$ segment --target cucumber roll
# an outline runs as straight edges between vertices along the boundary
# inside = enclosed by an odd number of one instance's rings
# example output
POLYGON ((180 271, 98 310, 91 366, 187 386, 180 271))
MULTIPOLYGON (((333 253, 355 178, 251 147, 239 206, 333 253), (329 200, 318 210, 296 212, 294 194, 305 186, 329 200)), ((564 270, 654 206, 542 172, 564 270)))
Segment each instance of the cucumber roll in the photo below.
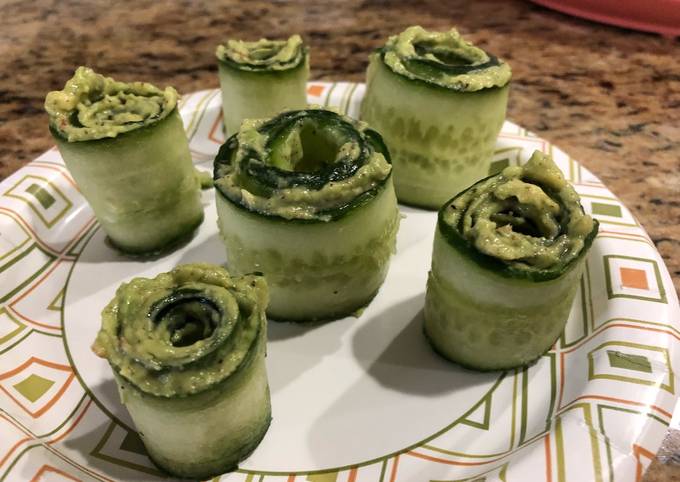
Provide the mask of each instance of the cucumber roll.
POLYGON ((186 237, 203 221, 203 211, 200 198, 200 184, 193 167, 187 139, 177 108, 178 93, 171 86, 162 90, 148 83, 139 82, 123 83, 98 74, 89 68, 79 67, 62 91, 51 92, 46 96, 45 107, 49 115, 49 127, 66 165, 112 243, 122 251, 130 253, 153 253, 162 251, 186 237))
POLYGON ((256 448, 269 427, 271 416, 270 397, 265 364, 267 287, 263 277, 256 275, 233 277, 221 267, 205 264, 187 264, 153 278, 137 278, 119 287, 114 298, 102 312, 102 325, 92 349, 96 354, 107 359, 114 373, 122 402, 128 410, 152 460, 161 468, 174 476, 204 479, 233 469, 256 448))
POLYGON ((583 211, 578 195, 549 156, 536 151, 526 165, 507 167, 500 173, 478 182, 449 201, 440 209, 434 243, 432 265, 427 285, 424 331, 436 351, 450 360, 480 370, 505 369, 527 364, 547 352, 564 329, 582 272, 585 257, 598 230, 598 223, 583 211))
POLYGON ((487 175, 497 136, 504 122, 511 71, 508 64, 463 40, 455 29, 445 32, 429 32, 415 25, 388 39, 387 43, 371 55, 367 75, 367 88, 361 110, 361 118, 383 136, 393 158, 396 194, 400 202, 428 208, 439 208, 447 199, 487 175))
POLYGON ((222 97, 224 125, 227 133, 231 135, 238 131, 242 121, 247 118, 261 118, 270 117, 285 109, 302 109, 306 107, 306 84, 309 74, 308 50, 299 35, 294 35, 286 40, 270 40, 264 39, 254 42, 246 42, 238 40, 228 40, 226 44, 218 46, 216 52, 222 97))
POLYGON ((336 319, 352 313, 366 305, 377 292, 386 275, 389 259, 395 248, 396 234, 400 218, 391 179, 391 167, 389 154, 379 135, 363 123, 329 110, 311 108, 306 110, 288 111, 268 120, 245 120, 238 133, 230 137, 220 150, 213 164, 219 228, 227 249, 227 264, 233 273, 263 272, 270 288, 269 316, 280 320, 299 321, 336 319))

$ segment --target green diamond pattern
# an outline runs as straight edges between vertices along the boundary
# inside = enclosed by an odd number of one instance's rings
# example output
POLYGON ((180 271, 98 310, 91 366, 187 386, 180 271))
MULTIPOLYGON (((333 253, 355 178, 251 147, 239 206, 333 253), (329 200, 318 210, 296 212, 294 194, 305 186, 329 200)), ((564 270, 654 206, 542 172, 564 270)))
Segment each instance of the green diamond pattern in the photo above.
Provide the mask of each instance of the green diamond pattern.
POLYGON ((120 446, 121 449, 129 452, 136 453, 142 455, 148 455, 142 441, 137 432, 129 432, 125 437, 122 442, 120 446))
POLYGON ((18 321, 9 314, 4 308, 0 308, 0 345, 1 345, 8 341, 16 335, 23 331, 27 327, 18 321), (7 328, 2 326, 3 322, 4 323, 14 328, 7 328))
POLYGON ((338 472, 333 472, 329 473, 312 474, 307 476, 306 481, 309 482, 336 482, 338 478, 338 472))
POLYGON ((15 389, 31 402, 35 402, 45 394, 52 386, 55 382, 47 379, 35 374, 32 374, 22 381, 14 385, 15 389))
POLYGON ((464 416, 460 423, 482 430, 488 430, 490 425, 491 415, 491 393, 486 396, 464 416), (483 420, 476 420, 471 417, 474 415, 478 415, 481 411, 482 405, 483 404, 483 420))
POLYGON ((591 205, 592 213, 596 215, 601 215, 622 218, 622 213, 620 205, 596 202, 592 202, 591 205))
POLYGON ((652 368, 651 364, 647 358, 641 355, 626 354, 618 351, 611 350, 607 350, 607 354, 609 359, 609 362, 612 367, 648 373, 652 373, 652 368))
POLYGON ((42 187, 35 183, 33 183, 26 188, 26 191, 33 195, 39 202, 44 209, 47 209, 55 203, 56 201, 52 195, 42 187))
POLYGON ((148 456, 140 437, 137 433, 123 426, 116 421, 112 421, 106 430, 102 438, 90 453, 97 458, 114 464, 123 467, 158 476, 162 475, 159 471, 148 462, 149 465, 139 463, 139 459, 136 456, 126 460, 126 452, 137 455, 148 456), (113 445, 109 443, 113 434, 115 440, 120 440, 121 430, 125 432, 122 443, 113 445))
POLYGON ((54 298, 48 306, 47 309, 53 311, 60 311, 63 307, 63 298, 65 290, 65 288, 62 288, 55 298, 54 298))

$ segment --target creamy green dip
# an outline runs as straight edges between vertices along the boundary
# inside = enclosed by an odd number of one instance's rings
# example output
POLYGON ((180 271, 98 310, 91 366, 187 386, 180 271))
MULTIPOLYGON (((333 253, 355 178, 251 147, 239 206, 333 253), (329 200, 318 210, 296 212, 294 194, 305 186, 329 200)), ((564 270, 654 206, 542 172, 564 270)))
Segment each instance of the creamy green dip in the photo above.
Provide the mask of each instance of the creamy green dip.
POLYGON ((285 40, 273 40, 263 39, 253 42, 249 42, 238 40, 228 40, 226 44, 219 45, 216 50, 216 55, 219 60, 240 70, 251 71, 283 71, 297 67, 306 57, 307 50, 300 36, 296 34, 285 40))
MULTIPOLYGON (((361 150, 358 144, 345 136, 343 132, 331 126, 322 127, 309 118, 301 118, 287 128, 284 134, 279 134, 272 146, 269 132, 262 129, 269 121, 262 119, 244 121, 237 135, 238 147, 230 165, 221 170, 215 182, 216 187, 231 200, 251 210, 288 219, 308 219, 329 220, 330 216, 322 213, 346 205, 362 194, 378 186, 390 175, 391 165, 380 152, 371 149, 366 159, 362 159, 367 153, 361 150), (326 182, 317 189, 306 186, 280 187, 264 194, 253 188, 248 181, 251 176, 239 160, 248 157, 261 159, 264 164, 284 172, 304 172, 314 177, 316 171, 335 163, 363 163, 352 176, 326 182)), ((355 129, 360 137, 368 127, 365 123, 335 113, 355 129)))
POLYGON ((49 116, 50 126, 59 134, 70 142, 83 141, 116 137, 120 134, 155 123, 166 117, 175 109, 179 96, 174 88, 168 87, 162 90, 149 83, 141 82, 124 83, 96 73, 91 68, 79 67, 72 78, 66 82, 63 90, 49 92, 45 101, 45 108, 49 116))
POLYGON ((596 226, 594 220, 584 212, 578 195, 549 156, 536 150, 525 166, 509 166, 500 173, 476 184, 456 197, 442 212, 442 220, 454 229, 478 251, 520 270, 549 269, 565 266, 578 257, 596 226))
POLYGON ((419 26, 412 26, 395 36, 390 37, 383 48, 379 51, 384 63, 394 72, 411 79, 423 81, 453 90, 470 92, 493 87, 502 87, 511 80, 511 70, 508 64, 470 43, 465 41, 455 29, 445 32, 430 32, 419 26))
POLYGON ((233 279, 226 270, 218 266, 206 264, 187 264, 153 278, 136 278, 120 286, 112 300, 102 312, 102 325, 92 348, 97 355, 107 359, 117 373, 145 393, 167 397, 188 395, 205 390, 231 375, 246 357, 262 326, 269 294, 263 277, 250 275, 233 279))

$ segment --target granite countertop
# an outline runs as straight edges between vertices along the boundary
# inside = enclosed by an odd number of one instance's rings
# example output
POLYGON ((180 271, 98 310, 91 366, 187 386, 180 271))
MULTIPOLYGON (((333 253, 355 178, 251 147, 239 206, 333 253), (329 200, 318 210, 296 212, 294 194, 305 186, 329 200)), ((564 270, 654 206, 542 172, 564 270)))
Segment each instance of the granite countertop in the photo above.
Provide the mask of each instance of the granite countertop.
MULTIPOLYGON (((186 92, 217 86, 214 45, 229 36, 255 39, 261 36, 280 37, 299 31, 313 47, 312 79, 363 81, 368 50, 379 45, 382 39, 412 24, 444 29, 454 25, 472 41, 512 63, 514 77, 507 117, 556 144, 593 172, 628 206, 652 238, 670 270, 676 289, 680 290, 680 60, 680 41, 582 21, 521 1, 420 1, 416 2, 339 0, 321 2, 252 0, 239 3, 208 1, 161 2, 153 0, 118 1, 38 0, 33 2, 3 1, 0 22, 0 180, 52 146, 42 108, 45 92, 62 87, 77 65, 85 65, 122 80, 142 79, 186 92)), ((680 472, 674 461, 680 438, 671 434, 646 477, 647 482, 676 480, 680 472)))

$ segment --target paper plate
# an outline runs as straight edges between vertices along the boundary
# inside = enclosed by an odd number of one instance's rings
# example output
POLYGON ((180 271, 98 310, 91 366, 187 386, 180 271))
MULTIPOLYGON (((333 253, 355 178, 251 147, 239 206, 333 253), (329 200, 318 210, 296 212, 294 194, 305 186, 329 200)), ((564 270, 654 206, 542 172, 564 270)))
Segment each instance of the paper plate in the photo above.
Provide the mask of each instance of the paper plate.
MULTIPOLYGON (((261 445, 238 471, 221 477, 229 481, 389 481, 458 480, 637 481, 660 445, 676 402, 680 312, 673 284, 654 245, 632 215, 600 181, 562 151, 515 124, 506 122, 499 139, 491 170, 526 161, 534 148, 550 153, 582 196, 583 204, 601 223, 565 332, 550 352, 529 368, 483 374, 465 370, 434 355, 422 334, 422 310, 436 217, 433 212, 404 207, 397 249, 383 288, 362 315, 314 327, 270 322, 267 362, 272 394, 273 424, 261 445)), ((99 313, 121 282, 136 276, 152 276, 188 261, 225 262, 225 253, 218 235, 212 190, 203 192, 206 218, 195 238, 176 252, 154 260, 129 259, 113 251, 54 148, 0 183, 0 479, 10 481, 41 480, 155 480, 160 474, 150 462, 123 406, 119 402, 109 366, 89 350, 100 323, 99 313)), ((186 95, 180 107, 196 165, 210 170, 213 157, 223 140, 219 91, 211 90, 186 95)), ((310 103, 333 105, 355 117, 364 91, 363 84, 312 82, 308 87, 310 103)))

